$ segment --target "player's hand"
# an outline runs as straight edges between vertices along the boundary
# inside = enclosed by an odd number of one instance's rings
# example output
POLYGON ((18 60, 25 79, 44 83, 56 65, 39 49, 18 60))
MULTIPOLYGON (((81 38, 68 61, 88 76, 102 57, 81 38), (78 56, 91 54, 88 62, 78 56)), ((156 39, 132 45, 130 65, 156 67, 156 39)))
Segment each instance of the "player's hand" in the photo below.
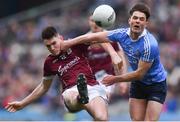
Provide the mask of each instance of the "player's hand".
POLYGON ((120 56, 113 56, 115 57, 111 56, 112 63, 114 68, 114 71, 116 75, 120 75, 121 74, 121 70, 123 63, 123 62, 120 56))
POLYGON ((115 83, 115 76, 113 75, 107 75, 107 76, 103 78, 102 82, 105 86, 109 86, 115 83))
POLYGON ((5 108, 6 110, 10 112, 15 112, 23 108, 23 106, 21 102, 17 101, 9 103, 5 106, 5 108))

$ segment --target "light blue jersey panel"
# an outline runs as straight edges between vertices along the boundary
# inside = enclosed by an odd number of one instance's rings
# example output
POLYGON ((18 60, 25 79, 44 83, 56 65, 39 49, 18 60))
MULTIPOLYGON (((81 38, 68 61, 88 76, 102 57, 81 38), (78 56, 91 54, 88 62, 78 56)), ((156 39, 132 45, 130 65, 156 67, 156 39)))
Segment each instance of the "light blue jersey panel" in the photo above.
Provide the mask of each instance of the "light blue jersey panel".
POLYGON ((128 58, 128 60, 133 70, 135 70, 138 68, 138 64, 139 60, 141 60, 147 62, 151 62, 152 64, 151 68, 148 71, 144 77, 141 81, 142 82, 146 84, 151 84, 155 82, 160 82, 165 80, 167 75, 165 70, 164 69, 164 68, 160 61, 160 57, 157 40, 156 40, 152 34, 151 34, 145 29, 138 39, 137 41, 131 39, 129 35, 130 29, 128 28, 122 28, 118 29, 111 31, 108 32, 108 36, 109 40, 119 42, 124 51, 128 58))

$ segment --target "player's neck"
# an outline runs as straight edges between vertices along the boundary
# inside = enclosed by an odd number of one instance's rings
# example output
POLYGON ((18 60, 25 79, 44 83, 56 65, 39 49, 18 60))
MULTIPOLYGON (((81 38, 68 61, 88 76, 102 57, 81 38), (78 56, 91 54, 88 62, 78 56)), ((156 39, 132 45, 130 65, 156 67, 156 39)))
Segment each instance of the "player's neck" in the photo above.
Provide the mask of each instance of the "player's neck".
POLYGON ((131 33, 130 36, 132 40, 138 40, 138 39, 140 35, 141 34, 135 33, 131 33))

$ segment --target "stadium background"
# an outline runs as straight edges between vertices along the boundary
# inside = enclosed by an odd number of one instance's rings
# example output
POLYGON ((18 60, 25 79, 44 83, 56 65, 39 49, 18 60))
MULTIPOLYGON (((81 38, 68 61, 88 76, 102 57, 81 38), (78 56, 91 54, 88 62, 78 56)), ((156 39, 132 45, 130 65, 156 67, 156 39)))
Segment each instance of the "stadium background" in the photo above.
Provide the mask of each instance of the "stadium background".
MULTIPOLYGON (((30 93, 37 85, 41 81, 42 73, 43 61, 48 53, 45 48, 40 38, 41 30, 48 25, 55 25, 61 33, 67 38, 71 38, 85 33, 89 31, 88 22, 88 17, 97 6, 101 4, 110 4, 115 10, 117 15, 116 22, 111 29, 124 26, 127 26, 128 10, 133 4, 140 1, 149 4, 152 13, 151 22, 149 26, 150 31, 157 37, 160 47, 161 59, 168 73, 168 94, 160 120, 180 120, 180 98, 179 100, 180 92, 180 17, 180 0, 102 0, 51 0, 51 2, 47 0, 8 0, 0 2, 1 7, 0 8, 0 121, 10 120, 8 121, 17 120, 21 121, 30 120, 46 120, 44 121, 52 120, 56 121, 73 120, 79 121, 82 120, 91 120, 91 117, 87 113, 83 111, 76 114, 72 114, 66 113, 60 94, 59 86, 55 78, 53 85, 47 94, 43 97, 19 112, 13 113, 8 113, 3 108, 7 101, 16 100, 20 100, 30 93)), ((109 108, 110 120, 117 120, 121 121, 130 119, 128 112, 128 95, 121 96, 117 89, 112 98, 109 108)), ((129 66, 129 71, 131 70, 129 66)))

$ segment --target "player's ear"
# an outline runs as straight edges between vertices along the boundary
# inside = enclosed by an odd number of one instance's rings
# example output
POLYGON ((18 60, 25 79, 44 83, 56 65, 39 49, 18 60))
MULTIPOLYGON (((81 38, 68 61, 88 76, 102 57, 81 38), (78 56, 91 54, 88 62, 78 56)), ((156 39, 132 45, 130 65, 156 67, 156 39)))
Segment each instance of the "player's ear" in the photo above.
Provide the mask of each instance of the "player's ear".
POLYGON ((63 36, 59 34, 58 33, 58 38, 61 38, 59 39, 64 40, 63 36))
POLYGON ((145 27, 147 27, 149 25, 149 21, 147 19, 145 27))
POLYGON ((128 23, 130 26, 130 20, 131 18, 129 16, 128 23))

